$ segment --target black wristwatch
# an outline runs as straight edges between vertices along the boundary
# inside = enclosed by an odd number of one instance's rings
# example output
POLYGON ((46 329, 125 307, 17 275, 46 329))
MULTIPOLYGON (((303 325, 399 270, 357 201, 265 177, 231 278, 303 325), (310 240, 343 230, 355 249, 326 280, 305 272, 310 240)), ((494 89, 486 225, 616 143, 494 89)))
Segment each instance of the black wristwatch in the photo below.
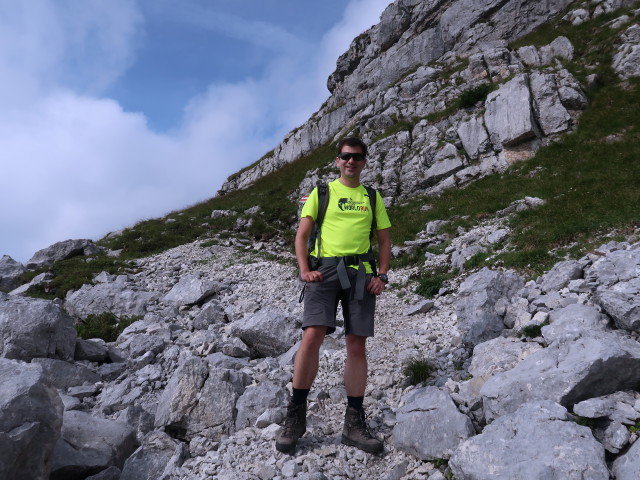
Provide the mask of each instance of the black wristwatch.
POLYGON ((377 275, 383 283, 387 284, 389 281, 387 274, 379 274, 377 275))

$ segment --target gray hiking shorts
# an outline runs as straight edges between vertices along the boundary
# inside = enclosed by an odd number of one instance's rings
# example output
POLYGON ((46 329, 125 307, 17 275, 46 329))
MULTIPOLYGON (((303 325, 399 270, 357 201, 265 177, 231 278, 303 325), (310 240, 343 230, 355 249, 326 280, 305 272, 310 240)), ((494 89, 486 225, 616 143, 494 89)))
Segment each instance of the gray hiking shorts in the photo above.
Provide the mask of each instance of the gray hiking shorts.
POLYGON ((302 328, 313 326, 324 326, 328 327, 327 333, 335 332, 337 308, 340 301, 343 313, 345 333, 368 337, 374 336, 374 317, 376 296, 366 292, 366 288, 372 277, 371 273, 366 275, 365 289, 363 300, 355 300, 353 295, 356 282, 357 269, 347 268, 347 272, 352 286, 350 289, 342 290, 335 265, 325 265, 318 269, 322 274, 324 279, 320 282, 309 282, 305 284, 304 299, 304 310, 302 328))

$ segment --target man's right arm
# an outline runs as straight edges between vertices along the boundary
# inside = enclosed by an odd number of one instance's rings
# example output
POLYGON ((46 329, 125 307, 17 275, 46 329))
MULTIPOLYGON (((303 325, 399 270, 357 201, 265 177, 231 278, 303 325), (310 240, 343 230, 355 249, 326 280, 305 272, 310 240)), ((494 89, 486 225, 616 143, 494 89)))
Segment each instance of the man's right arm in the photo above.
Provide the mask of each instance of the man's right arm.
POLYGON ((311 216, 301 217, 296 235, 295 242, 295 248, 296 258, 300 271, 301 279, 306 282, 314 282, 323 280, 322 274, 318 271, 311 271, 308 264, 308 254, 307 241, 313 229, 314 221, 311 216))

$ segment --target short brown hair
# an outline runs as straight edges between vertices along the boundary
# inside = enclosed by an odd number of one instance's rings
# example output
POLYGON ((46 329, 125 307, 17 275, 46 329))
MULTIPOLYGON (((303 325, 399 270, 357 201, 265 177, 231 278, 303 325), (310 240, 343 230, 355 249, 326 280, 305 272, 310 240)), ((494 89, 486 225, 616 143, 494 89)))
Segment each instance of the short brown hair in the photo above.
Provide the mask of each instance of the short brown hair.
POLYGON ((359 147, 362 153, 366 159, 368 150, 367 146, 360 138, 354 137, 346 137, 339 141, 337 145, 337 154, 340 154, 344 145, 352 147, 359 147))

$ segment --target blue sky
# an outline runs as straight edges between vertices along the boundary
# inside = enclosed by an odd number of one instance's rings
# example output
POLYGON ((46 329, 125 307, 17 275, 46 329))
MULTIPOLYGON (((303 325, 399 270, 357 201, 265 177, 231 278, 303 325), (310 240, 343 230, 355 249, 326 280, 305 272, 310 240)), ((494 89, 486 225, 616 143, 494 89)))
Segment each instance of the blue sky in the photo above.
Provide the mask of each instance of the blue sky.
POLYGON ((320 2, 285 0, 35 0, 19 2, 0 0, 0 177, 0 252, 24 263, 39 249, 66 238, 97 238, 130 225, 142 219, 156 217, 212 197, 228 175, 249 164, 277 145, 287 132, 304 122, 327 99, 326 79, 353 38, 377 22, 389 0, 327 0, 320 2))

